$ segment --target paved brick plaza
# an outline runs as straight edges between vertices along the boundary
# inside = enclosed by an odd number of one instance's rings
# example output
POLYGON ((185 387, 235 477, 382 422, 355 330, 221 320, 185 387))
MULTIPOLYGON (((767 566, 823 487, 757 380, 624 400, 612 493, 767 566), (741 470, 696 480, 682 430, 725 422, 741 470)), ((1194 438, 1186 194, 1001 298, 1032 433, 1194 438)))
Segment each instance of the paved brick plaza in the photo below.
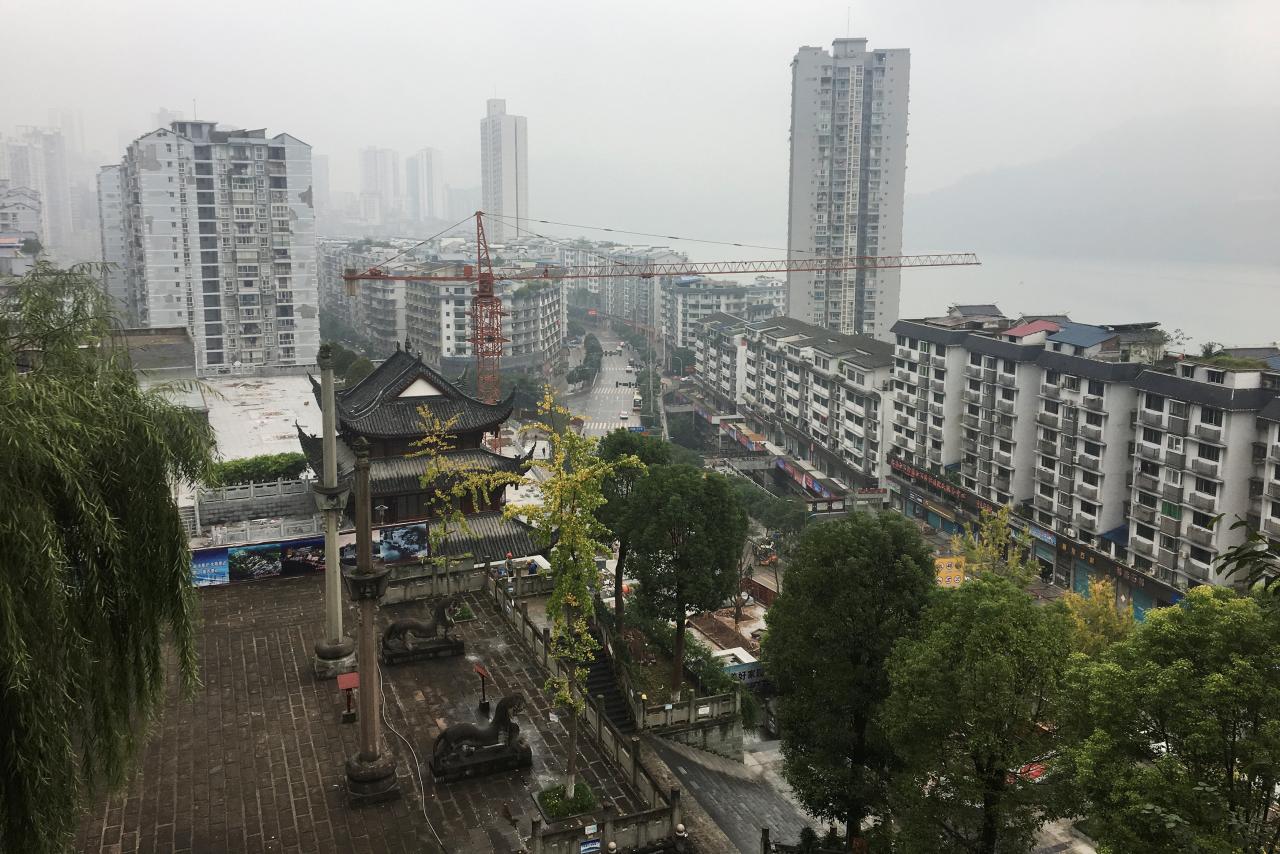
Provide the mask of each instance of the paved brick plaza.
MULTIPOLYGON (((199 593, 201 675, 203 684, 192 701, 182 701, 171 684, 165 710, 142 754, 139 769, 124 790, 98 802, 85 817, 76 843, 79 850, 110 852, 431 852, 439 849, 425 819, 407 748, 388 731, 387 742, 400 758, 401 801, 353 810, 345 804, 343 761, 356 750, 357 726, 340 724, 341 701, 334 681, 317 682, 311 675, 310 652, 321 631, 323 578, 314 576, 201 589, 199 593)), ((425 762, 442 723, 474 719, 479 684, 471 669, 477 661, 488 667, 500 693, 522 692, 528 705, 518 719, 533 750, 533 769, 437 787, 424 768, 427 813, 449 852, 516 851, 519 847, 509 812, 526 838, 536 809, 529 794, 558 774, 567 733, 553 720, 541 689, 543 676, 487 598, 473 594, 468 600, 481 619, 458 627, 467 644, 467 656, 386 668, 387 715, 425 762)), ((632 792, 583 735, 582 776, 625 812, 635 808, 632 792)), ((429 615, 424 602, 384 608, 383 618, 429 615)))

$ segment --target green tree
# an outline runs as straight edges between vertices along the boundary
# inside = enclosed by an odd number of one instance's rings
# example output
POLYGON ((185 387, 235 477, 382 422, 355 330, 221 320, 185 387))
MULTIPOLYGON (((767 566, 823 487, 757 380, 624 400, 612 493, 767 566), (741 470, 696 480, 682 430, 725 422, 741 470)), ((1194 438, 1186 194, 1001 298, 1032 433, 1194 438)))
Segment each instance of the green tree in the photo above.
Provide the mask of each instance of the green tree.
POLYGON ((623 469, 643 466, 635 456, 606 460, 596 454, 596 441, 562 426, 569 418, 569 410, 558 404, 548 387, 538 409, 543 421, 531 426, 549 437, 550 458, 537 463, 548 474, 540 483, 541 502, 507 507, 508 515, 526 515, 547 542, 555 541, 550 560, 554 586, 546 607, 551 619, 551 651, 562 668, 548 679, 547 686, 555 705, 567 713, 570 738, 566 768, 565 794, 573 799, 576 785, 578 718, 585 706, 579 686, 585 685, 587 668, 598 646, 588 629, 593 610, 593 590, 598 583, 595 559, 608 551, 605 541, 610 533, 595 515, 604 502, 603 483, 623 469))
POLYGON ((991 573, 1007 578, 1024 587, 1038 575, 1038 565, 1032 555, 1028 546, 1015 540, 1010 536, 1012 512, 1008 505, 995 512, 983 511, 977 530, 966 530, 952 538, 951 547, 954 554, 964 556, 966 574, 991 573))
POLYGON ((1204 586, 1191 589, 1179 606, 1152 611, 1129 637, 1115 645, 1099 660, 1075 659, 1069 676, 1070 694, 1061 720, 1068 745, 1063 762, 1084 796, 1093 833, 1106 851, 1181 852, 1280 852, 1280 820, 1276 819, 1277 786, 1280 781, 1280 617, 1274 597, 1242 597, 1225 588, 1204 586))
POLYGON ((344 374, 344 382, 348 388, 357 384, 374 371, 374 366, 370 360, 364 357, 360 357, 347 368, 344 374))
MULTIPOLYGON (((603 488, 606 501, 596 512, 597 517, 609 530, 619 545, 614 578, 614 606, 617 632, 622 632, 625 606, 623 592, 624 567, 629 550, 630 538, 629 524, 631 495, 637 481, 644 476, 645 471, 634 467, 623 467, 604 481, 603 488)), ((632 457, 639 459, 646 467, 669 464, 670 460, 670 445, 655 437, 646 436, 619 428, 602 438, 597 448, 598 455, 603 459, 611 461, 632 457)))
POLYGON ((20 280, 0 310, 0 552, 0 768, 4 768, 0 812, 0 851, 61 852, 70 843, 84 798, 98 786, 121 782, 164 693, 166 650, 172 650, 183 689, 191 692, 198 680, 189 543, 171 494, 172 482, 200 480, 211 461, 214 435, 202 418, 167 401, 164 388, 142 390, 134 376, 127 352, 113 340, 111 314, 94 268, 85 265, 62 271, 43 261, 20 280))
POLYGON ((335 342, 330 342, 332 347, 335 375, 344 376, 353 363, 360 359, 360 355, 335 342))
POLYGON ((629 527, 640 597, 647 612, 674 623, 675 635, 671 692, 677 698, 682 684, 687 613, 691 607, 701 611, 717 608, 736 593, 737 575, 736 566, 746 540, 747 516, 725 478, 687 465, 655 466, 633 489, 629 527))
POLYGON ((210 467, 204 479, 205 486, 218 487, 239 484, 274 481, 278 479, 295 479, 308 469, 309 464, 305 455, 299 452, 264 454, 251 457, 217 462, 210 467))
POLYGON ((769 609, 768 629, 762 644, 763 662, 775 689, 784 763, 784 776, 811 815, 847 823, 850 841, 860 836, 863 819, 884 814, 892 753, 877 716, 890 690, 886 663, 895 643, 912 633, 936 583, 931 550, 913 524, 898 514, 854 514, 846 518, 810 526, 799 538, 786 574, 786 587, 769 609))
POLYGON ((1069 651, 1069 630, 1062 612, 1043 608, 1010 580, 990 571, 971 579, 956 590, 938 590, 923 617, 919 637, 900 641, 889 660, 891 692, 881 715, 893 748, 902 761, 890 796, 899 842, 908 851, 987 853, 1029 851, 1038 828, 1061 810, 1061 788, 1051 776, 1038 780, 1021 770, 1053 750, 1052 730, 1045 726, 1049 703, 1056 698, 1069 651))
POLYGON ((1124 639, 1133 631, 1136 624, 1132 605, 1118 606, 1114 584, 1109 579, 1094 579, 1089 582, 1088 595, 1083 596, 1072 591, 1064 596, 1062 602, 1072 626, 1072 649, 1092 658, 1096 657, 1114 644, 1124 639))

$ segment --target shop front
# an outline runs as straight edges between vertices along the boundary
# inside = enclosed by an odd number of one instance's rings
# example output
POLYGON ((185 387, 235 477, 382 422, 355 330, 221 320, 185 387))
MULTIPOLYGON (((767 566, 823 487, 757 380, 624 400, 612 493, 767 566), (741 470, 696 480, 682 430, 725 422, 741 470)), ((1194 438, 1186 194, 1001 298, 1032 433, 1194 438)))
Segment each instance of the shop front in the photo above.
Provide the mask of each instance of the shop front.
POLYGON ((1175 588, 1121 563, 1111 557, 1092 548, 1059 536, 1057 546, 1057 561, 1056 572, 1060 575, 1070 573, 1072 590, 1083 596, 1088 596, 1088 585, 1091 580, 1109 579, 1115 584, 1117 601, 1121 606, 1131 604, 1136 619, 1142 620, 1149 609, 1173 605, 1182 598, 1182 593, 1175 588))
POLYGON ((999 509, 993 504, 956 485, 928 472, 916 468, 896 458, 890 458, 890 466, 892 471, 890 505, 905 515, 925 522, 935 529, 950 535, 962 532, 966 526, 978 520, 983 512, 995 512, 999 509))
POLYGON ((1030 556, 1034 558, 1039 567, 1040 578, 1044 581, 1065 588, 1071 584, 1071 574, 1067 571, 1059 571, 1057 564, 1057 549, 1058 536, 1055 532, 1040 527, 1025 519, 1015 516, 1010 520, 1014 538, 1028 549, 1030 556))

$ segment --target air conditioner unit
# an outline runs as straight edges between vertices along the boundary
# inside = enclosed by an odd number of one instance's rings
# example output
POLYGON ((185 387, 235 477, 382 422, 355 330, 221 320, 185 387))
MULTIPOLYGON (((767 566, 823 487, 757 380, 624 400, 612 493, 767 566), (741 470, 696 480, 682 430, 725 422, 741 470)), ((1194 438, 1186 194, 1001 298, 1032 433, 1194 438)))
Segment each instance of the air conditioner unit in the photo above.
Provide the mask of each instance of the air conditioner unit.
POLYGON ((1064 534, 1068 537, 1075 538, 1077 535, 1077 530, 1073 527, 1067 526, 1064 530, 1064 534))

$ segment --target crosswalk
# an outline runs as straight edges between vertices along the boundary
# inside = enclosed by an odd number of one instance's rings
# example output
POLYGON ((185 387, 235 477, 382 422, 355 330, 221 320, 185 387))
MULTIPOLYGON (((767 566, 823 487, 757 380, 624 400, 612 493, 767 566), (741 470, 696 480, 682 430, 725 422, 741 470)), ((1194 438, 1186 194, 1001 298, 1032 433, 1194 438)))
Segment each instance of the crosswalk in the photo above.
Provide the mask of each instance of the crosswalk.
POLYGON ((583 430, 586 435, 604 435, 617 429, 640 424, 639 419, 634 419, 630 421, 622 421, 618 420, 610 421, 585 421, 583 430))

